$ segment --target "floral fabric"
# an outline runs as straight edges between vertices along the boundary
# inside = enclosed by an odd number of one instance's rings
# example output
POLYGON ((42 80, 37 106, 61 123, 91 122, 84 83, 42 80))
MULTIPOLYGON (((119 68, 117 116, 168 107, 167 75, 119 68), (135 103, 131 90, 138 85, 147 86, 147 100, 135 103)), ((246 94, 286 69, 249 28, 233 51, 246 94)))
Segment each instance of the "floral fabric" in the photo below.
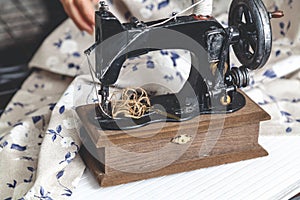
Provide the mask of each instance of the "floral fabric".
MULTIPOLYGON (((38 68, 29 77, 7 107, 0 120, 0 199, 66 199, 71 196, 80 179, 85 167, 78 153, 81 143, 77 133, 77 129, 80 123, 74 114, 75 107, 89 102, 96 102, 97 100, 94 95, 92 81, 83 51, 93 43, 93 37, 79 31, 71 21, 67 20, 46 39, 31 61, 30 66, 38 68)), ((253 72, 253 80, 245 92, 272 116, 272 120, 261 123, 260 135, 300 135, 300 52, 299 17, 298 10, 300 1, 264 1, 270 10, 279 8, 285 11, 286 17, 272 21, 274 39, 272 55, 267 65, 260 70, 253 72)), ((127 61, 122 69, 118 82, 118 86, 125 87, 133 85, 148 85, 150 89, 161 93, 178 90, 187 78, 189 71, 190 58, 188 53, 184 51, 169 50, 165 51, 154 52, 136 59, 127 61)), ((121 0, 113 4, 109 1, 110 8, 124 23, 132 14, 145 21, 167 17, 173 12, 177 12, 191 5, 191 1, 175 0, 121 0)), ((229 2, 214 0, 214 9, 219 21, 226 25, 227 17, 224 13, 228 8, 229 2)), ((239 65, 233 58, 233 65, 239 65)))

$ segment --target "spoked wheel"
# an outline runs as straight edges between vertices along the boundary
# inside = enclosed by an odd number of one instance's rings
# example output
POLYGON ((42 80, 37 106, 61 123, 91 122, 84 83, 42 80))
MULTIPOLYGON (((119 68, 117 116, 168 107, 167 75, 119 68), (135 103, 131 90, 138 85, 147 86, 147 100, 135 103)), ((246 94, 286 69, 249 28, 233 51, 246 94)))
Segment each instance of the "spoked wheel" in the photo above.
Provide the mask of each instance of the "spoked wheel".
POLYGON ((236 56, 243 66, 247 67, 248 69, 252 70, 260 68, 265 64, 268 59, 270 55, 272 43, 272 37, 270 21, 269 13, 267 11, 262 1, 260 0, 233 0, 230 7, 229 16, 229 26, 234 26, 238 28, 239 32, 239 41, 232 46, 236 56))

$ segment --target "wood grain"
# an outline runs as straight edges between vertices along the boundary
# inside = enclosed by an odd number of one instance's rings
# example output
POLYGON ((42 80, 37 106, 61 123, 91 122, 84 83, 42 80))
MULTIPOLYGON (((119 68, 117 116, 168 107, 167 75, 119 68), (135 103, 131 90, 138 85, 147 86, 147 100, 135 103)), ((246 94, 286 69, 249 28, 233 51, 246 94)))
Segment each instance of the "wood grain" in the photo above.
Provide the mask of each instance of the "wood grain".
POLYGON ((109 186, 169 174, 181 172, 243 160, 267 155, 267 152, 258 144, 259 122, 270 119, 270 116, 246 96, 246 106, 237 112, 223 115, 216 114, 210 115, 202 115, 193 119, 184 122, 160 123, 153 124, 140 128, 127 131, 104 131, 95 126, 96 122, 91 122, 92 117, 86 117, 91 114, 95 108, 93 104, 77 108, 77 112, 83 123, 85 125, 81 132, 81 136, 84 146, 82 156, 86 163, 93 172, 101 186, 109 186), (191 136, 192 140, 188 143, 179 145, 171 142, 172 138, 185 134, 191 136))

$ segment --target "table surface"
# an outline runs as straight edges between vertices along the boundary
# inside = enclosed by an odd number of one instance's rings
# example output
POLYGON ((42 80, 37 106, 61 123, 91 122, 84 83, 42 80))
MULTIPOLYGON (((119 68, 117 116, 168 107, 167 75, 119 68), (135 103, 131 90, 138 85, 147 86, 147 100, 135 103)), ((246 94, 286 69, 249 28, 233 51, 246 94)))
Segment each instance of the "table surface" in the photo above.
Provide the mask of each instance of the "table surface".
POLYGON ((288 199, 300 192, 300 138, 295 136, 269 137, 266 136, 259 139, 259 143, 269 152, 269 156, 240 162, 182 173, 156 178, 105 188, 100 188, 94 178, 88 170, 86 170, 78 186, 73 195, 73 199, 100 199, 98 198, 110 199, 200 199, 288 199))

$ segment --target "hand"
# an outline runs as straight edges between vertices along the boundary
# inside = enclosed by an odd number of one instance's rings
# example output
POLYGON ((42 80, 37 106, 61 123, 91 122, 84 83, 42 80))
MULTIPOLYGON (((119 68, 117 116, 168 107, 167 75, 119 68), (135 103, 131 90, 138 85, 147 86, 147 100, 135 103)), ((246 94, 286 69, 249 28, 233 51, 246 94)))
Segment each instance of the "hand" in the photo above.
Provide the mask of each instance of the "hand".
POLYGON ((94 33, 93 32, 93 28, 95 24, 94 13, 94 5, 99 1, 97 0, 60 0, 64 8, 64 9, 67 14, 74 22, 79 29, 87 32, 90 34, 94 33))

